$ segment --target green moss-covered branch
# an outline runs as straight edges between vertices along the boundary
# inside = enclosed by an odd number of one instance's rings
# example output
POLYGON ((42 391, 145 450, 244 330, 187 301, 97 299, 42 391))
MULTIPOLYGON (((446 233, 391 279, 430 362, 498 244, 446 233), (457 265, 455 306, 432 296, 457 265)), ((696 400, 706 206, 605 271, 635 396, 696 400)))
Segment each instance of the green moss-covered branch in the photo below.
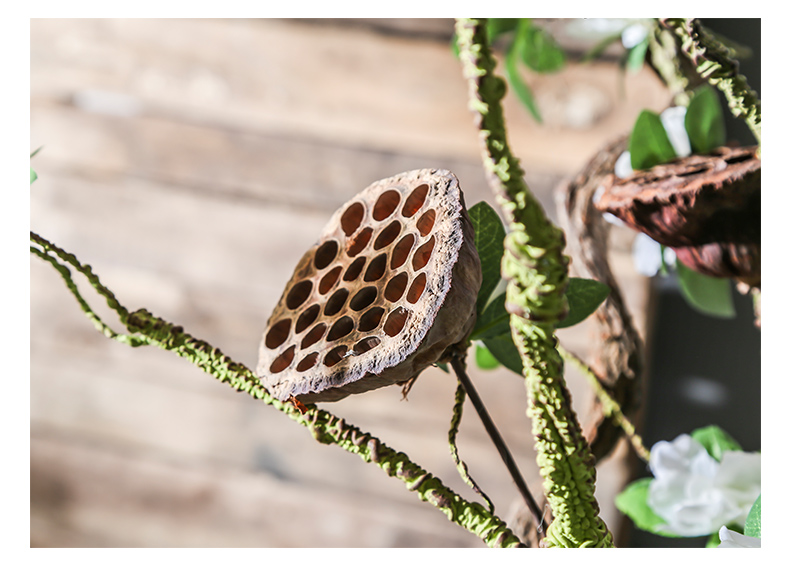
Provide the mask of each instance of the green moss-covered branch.
POLYGON ((491 53, 483 20, 459 19, 456 24, 459 52, 464 74, 469 83, 470 103, 480 135, 483 159, 488 180, 505 215, 510 231, 506 241, 501 273, 508 280, 507 303, 514 340, 522 359, 529 398, 528 413, 532 420, 538 458, 547 498, 555 519, 548 529, 545 542, 552 547, 612 546, 612 536, 599 516, 599 508, 594 495, 595 483, 594 459, 583 436, 563 378, 563 362, 557 350, 554 326, 566 315, 567 305, 564 294, 568 279, 563 233, 548 220, 542 207, 529 190, 523 178, 523 171, 508 147, 501 101, 506 89, 505 82, 494 74, 495 61, 491 53))
POLYGON ((661 24, 679 38, 682 51, 693 63, 697 73, 724 94, 733 116, 743 118, 753 133, 758 144, 761 142, 761 118, 760 101, 756 92, 750 88, 745 77, 739 73, 739 66, 732 49, 721 43, 694 18, 676 19, 661 19, 661 24))
POLYGON ((633 449, 642 460, 649 462, 650 453, 644 444, 633 423, 625 416, 620 405, 609 393, 604 386, 601 380, 592 369, 574 354, 559 346, 559 352, 565 361, 574 364, 581 372, 587 380, 601 404, 605 416, 613 419, 615 424, 619 426, 628 437, 633 449))
POLYGON ((267 392, 253 372, 243 365, 232 360, 215 347, 184 332, 183 328, 156 317, 143 309, 130 313, 101 282, 89 267, 72 255, 31 231, 31 252, 51 264, 60 274, 82 309, 98 329, 108 337, 132 346, 153 345, 174 353, 186 359, 215 378, 239 391, 245 392, 282 412, 294 421, 307 427, 316 440, 324 444, 334 444, 381 468, 389 476, 401 480, 408 489, 446 514, 449 520, 478 536, 490 547, 517 547, 523 545, 499 518, 488 512, 482 504, 467 501, 442 484, 440 480, 410 460, 408 456, 389 447, 378 439, 324 410, 310 405, 304 413, 288 402, 280 402, 267 392), (71 268, 81 273, 115 312, 131 335, 117 334, 93 311, 80 293, 71 275, 71 268))
POLYGON ((493 514, 495 510, 494 505, 490 498, 485 494, 472 477, 465 462, 461 460, 458 452, 457 441, 457 437, 463 413, 463 408, 466 398, 466 393, 460 381, 459 381, 455 395, 455 402, 453 408, 450 427, 448 434, 448 441, 452 458, 461 477, 467 485, 483 498, 487 506, 489 511, 493 514))

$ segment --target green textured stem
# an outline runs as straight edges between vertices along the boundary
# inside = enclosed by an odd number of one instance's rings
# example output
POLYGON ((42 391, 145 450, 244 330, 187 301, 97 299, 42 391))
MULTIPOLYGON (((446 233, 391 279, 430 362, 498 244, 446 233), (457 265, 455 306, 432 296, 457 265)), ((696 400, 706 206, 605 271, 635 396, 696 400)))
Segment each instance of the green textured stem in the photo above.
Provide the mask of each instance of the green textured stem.
POLYGON ((466 463, 460 459, 457 446, 457 437, 463 413, 463 408, 466 397, 466 392, 460 380, 457 386, 451 420, 450 428, 448 434, 448 441, 452 458, 460 475, 464 482, 483 498, 487 505, 489 512, 493 515, 495 510, 493 502, 490 499, 481 489, 469 473, 466 463))
POLYGON ((245 392, 282 412, 296 422, 308 428, 314 438, 322 444, 334 444, 360 457, 363 461, 375 463, 389 476, 400 480, 421 499, 443 511, 451 521, 479 537, 490 547, 524 547, 523 543, 509 530, 503 521, 487 511, 482 504, 467 501, 442 484, 440 480, 409 459, 406 455, 387 446, 378 439, 324 410, 309 405, 304 414, 290 403, 277 400, 268 393, 253 372, 243 365, 232 360, 215 347, 184 332, 183 328, 156 317, 143 309, 130 313, 101 282, 88 265, 84 265, 74 256, 31 231, 31 253, 49 262, 61 275, 80 306, 99 331, 108 337, 135 347, 145 345, 157 346, 186 359, 215 378, 239 391, 245 392), (114 332, 91 308, 79 292, 67 264, 83 274, 91 285, 108 303, 132 335, 124 335, 114 332))
POLYGON ((528 414, 532 420, 539 465, 548 502, 555 517, 545 537, 545 545, 568 547, 613 546, 612 535, 599 515, 599 507, 594 495, 595 477, 594 459, 570 404, 570 397, 563 378, 563 361, 558 352, 554 328, 567 312, 565 290, 568 281, 567 258, 563 253, 564 234, 549 221, 542 207, 529 190, 523 178, 523 171, 508 147, 501 101, 507 87, 502 79, 494 75, 495 61, 490 51, 484 20, 457 19, 456 30, 463 72, 469 83, 469 100, 480 136, 484 166, 488 180, 503 211, 510 230, 505 242, 502 273, 508 281, 506 306, 511 315, 511 328, 514 340, 522 359, 529 398, 528 414))
POLYGON ((758 144, 761 144, 761 105, 757 93, 749 87, 747 79, 739 73, 739 63, 734 57, 734 50, 721 43, 694 18, 676 19, 661 19, 661 24, 679 38, 681 49, 694 65, 697 73, 724 94, 733 116, 743 118, 753 133, 758 144))
POLYGON ((592 369, 574 354, 559 346, 558 349, 560 354, 566 362, 570 362, 578 368, 588 381, 601 405, 605 416, 613 418, 615 423, 619 426, 628 437, 633 449, 643 461, 649 462, 650 454, 648 450, 644 445, 640 435, 636 434, 636 429, 632 422, 625 416, 619 404, 604 387, 602 382, 592 369))

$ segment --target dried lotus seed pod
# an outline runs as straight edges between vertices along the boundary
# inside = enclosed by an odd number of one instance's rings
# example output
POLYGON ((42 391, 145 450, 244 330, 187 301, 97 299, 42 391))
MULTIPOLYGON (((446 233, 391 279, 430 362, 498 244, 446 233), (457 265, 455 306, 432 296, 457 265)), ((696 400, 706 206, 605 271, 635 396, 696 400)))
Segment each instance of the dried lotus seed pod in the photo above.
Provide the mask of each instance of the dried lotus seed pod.
POLYGON ((453 346, 465 342, 476 321, 476 301, 481 282, 481 269, 472 229, 457 178, 447 170, 424 169, 407 172, 372 184, 335 212, 315 245, 302 257, 269 320, 261 343, 257 373, 270 393, 282 401, 294 396, 304 403, 339 400, 349 395, 407 381, 443 357, 453 346))

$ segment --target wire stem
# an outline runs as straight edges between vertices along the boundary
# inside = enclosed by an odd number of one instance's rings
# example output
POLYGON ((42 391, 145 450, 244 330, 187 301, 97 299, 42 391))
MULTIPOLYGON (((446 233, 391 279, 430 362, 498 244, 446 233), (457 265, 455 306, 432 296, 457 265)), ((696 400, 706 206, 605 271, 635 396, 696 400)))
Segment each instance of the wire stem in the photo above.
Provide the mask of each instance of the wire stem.
POLYGON ((531 493, 512 456, 504 440, 492 420, 466 371, 465 362, 457 355, 451 360, 451 364, 459 380, 481 420, 489 436, 497 449, 511 476, 534 518, 538 535, 542 539, 545 535, 545 531, 542 526, 543 513, 531 493))

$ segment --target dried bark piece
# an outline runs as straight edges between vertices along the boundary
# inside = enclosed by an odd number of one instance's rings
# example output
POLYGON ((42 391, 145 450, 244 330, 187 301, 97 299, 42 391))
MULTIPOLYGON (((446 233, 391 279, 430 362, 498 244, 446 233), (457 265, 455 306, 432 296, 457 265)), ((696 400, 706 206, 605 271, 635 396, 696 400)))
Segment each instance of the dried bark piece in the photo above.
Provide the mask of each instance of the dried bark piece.
POLYGON ((612 175, 602 183, 603 190, 595 203, 598 209, 615 215, 635 230, 645 233, 659 243, 674 248, 683 263, 700 272, 719 277, 734 277, 753 286, 759 286, 760 279, 761 191, 761 160, 757 156, 757 147, 730 148, 722 147, 705 156, 694 155, 638 172, 627 178, 619 179, 612 175))
MULTIPOLYGON (((577 175, 560 183, 555 190, 555 195, 559 220, 566 234, 569 252, 573 260, 571 267, 579 276, 605 282, 610 288, 610 294, 595 313, 596 333, 594 356, 589 363, 607 391, 628 418, 633 419, 640 411, 642 402, 643 360, 644 347, 609 263, 609 232, 611 225, 605 221, 593 204, 597 188, 611 176, 616 160, 627 148, 628 137, 620 137, 597 152, 577 175)), ((624 433, 616 420, 605 416, 600 402, 596 397, 593 412, 584 428, 594 456, 599 461, 610 453, 624 433)))
POLYGON ((338 400, 350 395, 409 380, 465 342, 476 321, 476 301, 482 277, 479 258, 474 243, 474 231, 468 217, 458 180, 450 171, 425 169, 408 172, 372 184, 340 208, 329 221, 316 244, 303 255, 270 318, 261 343, 257 372, 266 388, 281 401, 295 396, 303 403, 338 400))

